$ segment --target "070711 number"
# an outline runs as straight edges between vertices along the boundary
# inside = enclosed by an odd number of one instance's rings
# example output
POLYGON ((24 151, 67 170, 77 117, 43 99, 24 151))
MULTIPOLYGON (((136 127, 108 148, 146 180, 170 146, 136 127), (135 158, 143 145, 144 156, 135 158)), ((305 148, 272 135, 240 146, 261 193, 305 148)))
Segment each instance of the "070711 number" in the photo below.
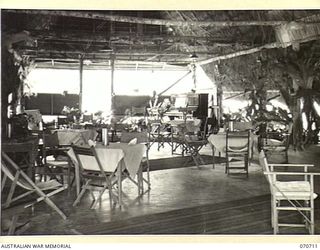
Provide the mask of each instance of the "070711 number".
POLYGON ((303 249, 313 249, 318 248, 318 244, 300 244, 300 248, 303 249))

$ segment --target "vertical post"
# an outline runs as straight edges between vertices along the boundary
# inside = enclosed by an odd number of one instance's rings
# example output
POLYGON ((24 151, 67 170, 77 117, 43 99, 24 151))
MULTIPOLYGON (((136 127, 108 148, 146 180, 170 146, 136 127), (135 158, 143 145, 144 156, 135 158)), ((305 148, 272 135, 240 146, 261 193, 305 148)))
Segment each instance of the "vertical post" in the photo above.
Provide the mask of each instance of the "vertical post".
POLYGON ((54 105, 53 100, 54 102, 53 94, 50 94, 50 111, 52 116, 54 114, 54 110, 52 109, 54 109, 54 105))
POLYGON ((217 118, 219 126, 220 128, 220 122, 222 115, 223 110, 222 109, 222 102, 223 92, 222 88, 221 83, 218 83, 217 90, 217 106, 218 104, 217 118))
POLYGON ((81 113, 82 111, 82 101, 83 85, 83 55, 79 55, 79 68, 80 76, 80 80, 79 84, 80 82, 79 98, 79 109, 81 113))
POLYGON ((115 61, 114 55, 111 55, 111 110, 115 109, 114 108, 114 59, 115 61))
POLYGON ((192 70, 193 74, 192 79, 193 77, 193 87, 195 91, 197 87, 196 74, 196 65, 194 62, 192 65, 192 70))

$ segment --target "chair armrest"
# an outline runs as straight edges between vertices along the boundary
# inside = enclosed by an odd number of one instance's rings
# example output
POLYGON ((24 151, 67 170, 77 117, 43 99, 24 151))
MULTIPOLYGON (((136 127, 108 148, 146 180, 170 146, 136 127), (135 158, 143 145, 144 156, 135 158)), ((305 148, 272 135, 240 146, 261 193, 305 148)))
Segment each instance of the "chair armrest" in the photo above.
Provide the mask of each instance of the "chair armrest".
POLYGON ((313 176, 316 175, 320 175, 320 173, 306 172, 263 172, 264 174, 269 175, 294 175, 292 176, 307 175, 313 176))
POLYGON ((282 166, 287 167, 285 166, 290 167, 314 167, 314 165, 312 164, 288 164, 290 163, 286 164, 285 163, 283 164, 269 164, 268 162, 268 166, 273 167, 282 166))

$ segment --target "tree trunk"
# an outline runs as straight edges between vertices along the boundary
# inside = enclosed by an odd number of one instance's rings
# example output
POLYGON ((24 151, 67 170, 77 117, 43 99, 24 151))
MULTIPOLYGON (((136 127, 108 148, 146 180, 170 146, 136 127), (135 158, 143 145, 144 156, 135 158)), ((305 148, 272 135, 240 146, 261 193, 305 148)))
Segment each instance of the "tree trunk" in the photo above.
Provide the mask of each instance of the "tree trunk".
POLYGON ((292 113, 293 124, 292 125, 292 142, 294 150, 299 149, 299 150, 303 149, 303 126, 301 112, 300 99, 298 98, 294 98, 294 100, 292 100, 291 104, 289 107, 292 113))

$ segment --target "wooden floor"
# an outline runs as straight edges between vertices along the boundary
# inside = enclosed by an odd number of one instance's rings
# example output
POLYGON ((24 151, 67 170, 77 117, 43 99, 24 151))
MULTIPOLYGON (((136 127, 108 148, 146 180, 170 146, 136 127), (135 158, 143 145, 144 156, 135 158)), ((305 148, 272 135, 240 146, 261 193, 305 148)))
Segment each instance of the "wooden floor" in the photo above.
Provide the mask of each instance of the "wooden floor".
MULTIPOLYGON (((76 208, 72 206, 75 196, 75 190, 67 191, 57 195, 54 199, 56 203, 68 216, 67 221, 63 220, 44 203, 39 203, 32 209, 25 209, 19 222, 30 222, 22 234, 27 235, 73 235, 82 234, 86 235, 141 234, 208 234, 212 235, 231 234, 272 234, 270 222, 270 202, 269 187, 258 164, 252 163, 249 169, 249 178, 224 175, 224 164, 219 164, 213 169, 211 164, 204 165, 199 168, 195 166, 152 171, 151 175, 152 189, 148 192, 141 196, 137 196, 137 188, 129 182, 123 184, 126 195, 124 199, 124 206, 121 210, 117 207, 111 209, 107 195, 104 195, 102 201, 96 209, 89 209, 92 202, 91 196, 87 194, 76 208)), ((320 169, 320 147, 315 146, 304 152, 290 152, 290 162, 316 163, 316 168, 320 169)), ((163 158, 169 154, 169 149, 163 149, 159 151, 155 150, 152 158, 163 158)), ((318 197, 317 203, 316 218, 316 234, 320 234, 320 214, 318 197)), ((282 230, 281 234, 303 234, 307 232, 299 230, 282 230)), ((320 193, 319 177, 316 178, 316 192, 320 193)), ((203 154, 209 152, 204 149, 203 154)), ((292 215, 284 215, 285 218, 292 215)))

